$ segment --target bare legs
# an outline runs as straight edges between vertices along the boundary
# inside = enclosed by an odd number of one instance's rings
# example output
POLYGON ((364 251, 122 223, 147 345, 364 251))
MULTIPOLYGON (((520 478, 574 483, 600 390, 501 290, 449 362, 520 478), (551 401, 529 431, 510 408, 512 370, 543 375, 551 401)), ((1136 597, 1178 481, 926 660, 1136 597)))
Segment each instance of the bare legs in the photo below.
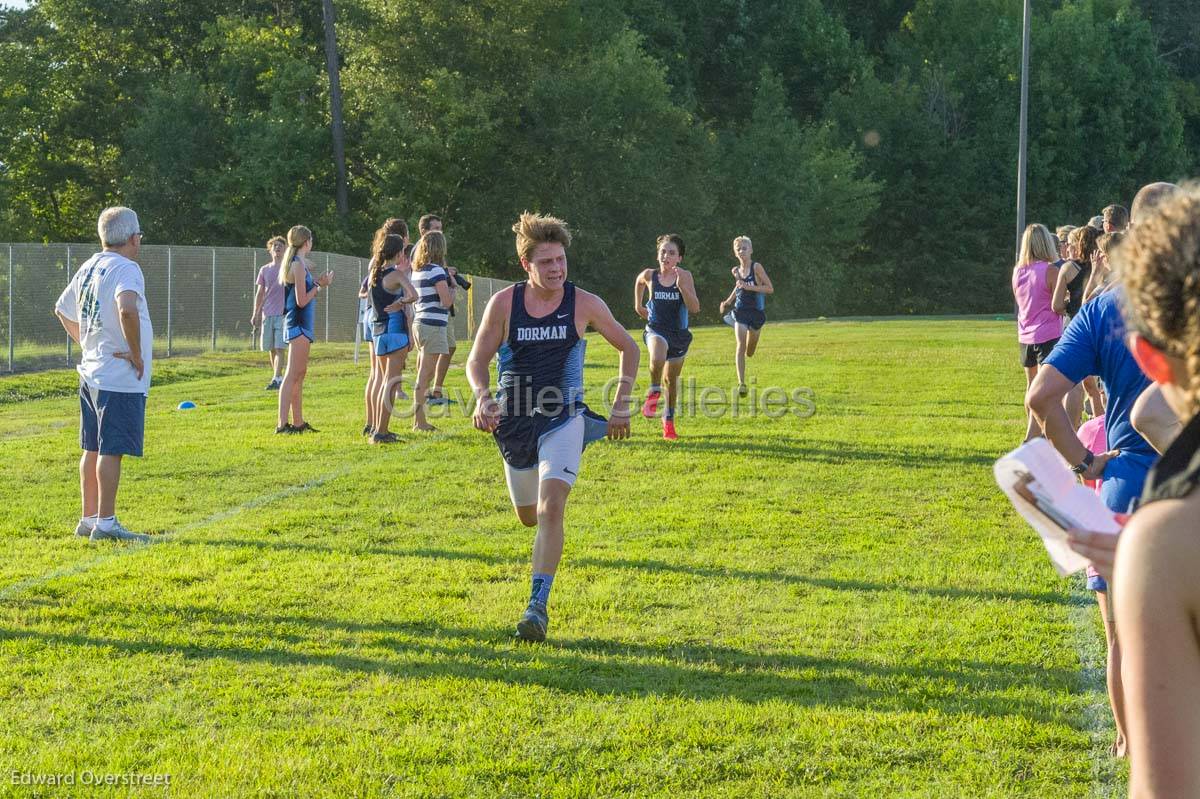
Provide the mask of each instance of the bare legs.
POLYGON ((1084 379, 1083 384, 1084 390, 1091 401, 1091 413, 1093 417, 1105 414, 1106 410, 1104 397, 1099 385, 1098 379, 1094 376, 1090 376, 1084 379))
MULTIPOLYGON (((554 574, 561 559, 564 545, 564 526, 565 506, 571 487, 564 481, 551 478, 539 482, 539 499, 536 508, 537 533, 534 541, 532 557, 532 570, 534 574, 554 574)), ((520 507, 517 516, 522 517, 520 507)), ((521 522, 526 523, 523 516, 521 522)))
POLYGON ((311 342, 301 334, 291 341, 289 346, 287 371, 280 389, 279 396, 278 427, 282 427, 288 424, 289 410, 293 426, 299 427, 304 424, 302 405, 302 392, 308 364, 311 342))
POLYGON ((1125 707, 1123 689, 1121 682, 1121 654, 1114 619, 1111 611, 1108 593, 1097 591, 1096 596, 1103 619, 1108 653, 1106 674, 1108 693, 1114 718, 1116 737, 1109 752, 1116 757, 1125 757, 1127 748, 1125 733, 1124 713, 1125 707))
POLYGON ((1073 429, 1077 431, 1081 424, 1083 411, 1084 397, 1084 389, 1082 384, 1077 384, 1063 397, 1063 404, 1073 429))
POLYGON ((375 431, 378 435, 383 435, 389 432, 390 419, 394 405, 395 397, 400 385, 400 381, 406 358, 406 350, 401 350, 379 357, 382 372, 378 384, 375 399, 375 416, 376 420, 375 431))
POLYGON ((97 475, 97 469, 98 453, 94 451, 84 451, 81 457, 79 466, 82 503, 82 516, 85 518, 97 516, 99 504, 99 485, 97 475))
POLYGON ((428 423, 425 410, 427 390, 436 371, 438 356, 421 350, 418 357, 417 378, 413 399, 413 430, 430 431, 437 429, 428 423))
POLYGON ((735 364, 739 386, 745 386, 745 362, 747 357, 752 357, 756 350, 761 331, 753 329, 736 321, 734 329, 736 341, 735 364))
POLYGON ((280 380, 282 377, 284 362, 284 349, 278 348, 272 348, 270 352, 271 365, 273 370, 273 379, 280 380))
MULTIPOLYGON (((1025 409, 1027 416, 1027 429, 1024 441, 1027 442, 1042 435, 1042 429, 1031 409, 1026 405, 1025 409)), ((1028 389, 1036 376, 1039 367, 1036 365, 1031 367, 1024 367, 1027 378, 1027 389, 1026 396, 1028 399, 1028 389)))
POLYGON ((370 372, 364 393, 364 399, 366 411, 366 426, 371 430, 377 430, 379 426, 377 412, 379 402, 381 374, 382 368, 380 357, 375 355, 373 342, 368 342, 369 350, 368 356, 370 363, 370 372))
POLYGON ((436 371, 434 376, 431 394, 435 397, 442 397, 444 382, 453 357, 457 347, 451 344, 449 352, 444 354, 440 354, 436 356, 436 371))
POLYGON ((678 403, 680 378, 685 358, 679 358, 672 361, 667 361, 665 365, 665 376, 664 391, 665 395, 664 404, 665 410, 663 415, 673 419, 678 403))

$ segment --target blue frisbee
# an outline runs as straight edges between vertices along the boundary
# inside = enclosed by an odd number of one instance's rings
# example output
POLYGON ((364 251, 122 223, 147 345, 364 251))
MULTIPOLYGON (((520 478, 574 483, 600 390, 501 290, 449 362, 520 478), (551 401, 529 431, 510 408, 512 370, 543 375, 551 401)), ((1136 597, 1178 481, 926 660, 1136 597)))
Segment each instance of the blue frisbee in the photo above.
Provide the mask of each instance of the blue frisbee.
POLYGON ((185 410, 192 409, 196 408, 196 404, 191 401, 182 401, 178 406, 178 410, 185 410))

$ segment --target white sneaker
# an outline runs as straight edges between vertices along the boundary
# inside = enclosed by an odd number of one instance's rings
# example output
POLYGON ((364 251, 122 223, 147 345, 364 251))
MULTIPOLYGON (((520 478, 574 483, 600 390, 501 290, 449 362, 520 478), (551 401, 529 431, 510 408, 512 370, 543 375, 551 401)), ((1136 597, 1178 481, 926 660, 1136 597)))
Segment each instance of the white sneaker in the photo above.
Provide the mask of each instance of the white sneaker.
POLYGON ((84 519, 80 519, 74 532, 74 536, 86 538, 90 536, 94 526, 92 525, 84 519))
POLYGON ((150 542, 150 536, 132 532, 123 527, 119 522, 114 520, 113 526, 108 531, 102 531, 98 525, 91 530, 90 537, 91 541, 109 540, 143 542, 150 542))

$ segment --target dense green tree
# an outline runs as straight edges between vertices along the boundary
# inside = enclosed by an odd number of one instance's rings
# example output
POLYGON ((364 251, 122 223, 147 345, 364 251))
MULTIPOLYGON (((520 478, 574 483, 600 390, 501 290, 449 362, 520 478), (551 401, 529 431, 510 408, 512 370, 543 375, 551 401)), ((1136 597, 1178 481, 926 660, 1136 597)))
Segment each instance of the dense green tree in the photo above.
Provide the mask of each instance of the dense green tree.
MULTIPOLYGON (((1019 94, 1021 3, 1016 0, 993 0, 967 5, 947 0, 919 0, 888 49, 890 80, 863 81, 830 106, 845 135, 859 140, 870 172, 885 183, 880 208, 865 242, 864 268, 885 284, 903 312, 1004 310, 1010 306, 1008 272, 1015 236, 1016 131, 1019 94), (981 15, 993 24, 979 25, 981 15)), ((1150 180, 1178 178, 1184 163, 1181 118, 1174 104, 1170 76, 1156 53, 1148 25, 1124 0, 1077 0, 1035 17, 1032 36, 1028 220, 1054 225, 1082 221, 1113 201, 1128 205, 1137 186, 1150 180)))
MULTIPOLYGON (((435 211, 447 218, 453 262, 479 274, 515 275, 510 223, 525 208, 561 214, 575 227, 574 276, 603 294, 627 322, 632 273, 651 262, 655 236, 668 230, 684 235, 709 322, 729 285, 730 239, 748 233, 780 289, 771 302, 773 315, 1006 310, 1012 252, 1021 0, 712 0, 484 0, 450 8, 430 0, 338 0, 338 55, 344 92, 350 215, 338 215, 321 5, 297 0, 37 0, 25 11, 0 10, 0 240, 92 239, 96 209, 118 201, 137 206, 156 241, 245 245, 299 222, 313 226, 322 247, 364 254, 372 230, 384 217, 435 211)), ((1031 77, 1029 218, 1050 223, 1080 221, 1111 201, 1128 202, 1139 183, 1194 171, 1200 142, 1200 6, 1179 0, 1066 0, 1036 6, 1031 77)))

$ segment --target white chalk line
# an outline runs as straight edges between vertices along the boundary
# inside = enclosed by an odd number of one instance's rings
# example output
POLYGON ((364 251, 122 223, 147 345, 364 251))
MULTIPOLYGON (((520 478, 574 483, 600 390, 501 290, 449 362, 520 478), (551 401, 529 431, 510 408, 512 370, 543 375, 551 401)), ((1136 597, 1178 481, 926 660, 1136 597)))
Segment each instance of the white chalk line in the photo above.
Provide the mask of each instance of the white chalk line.
MULTIPOLYGON (((1099 609, 1091 592, 1085 591, 1089 602, 1070 605, 1068 613, 1072 628, 1075 646, 1079 658, 1082 689, 1099 697, 1085 706, 1082 728, 1090 738, 1092 761, 1092 779, 1088 794, 1091 799, 1107 799, 1120 796, 1116 762, 1109 757, 1108 750, 1114 728, 1110 720, 1111 712, 1107 696, 1105 646, 1102 640, 1097 648, 1094 626, 1099 609)), ((1072 587, 1072 598, 1081 594, 1081 589, 1072 587)))
POLYGON ((360 467, 349 466, 298 485, 289 486, 277 492, 257 497, 239 505, 221 510, 207 517, 187 523, 165 534, 154 536, 149 542, 122 546, 101 555, 33 577, 22 580, 0 589, 0 601, 9 600, 28 590, 59 579, 80 575, 118 558, 144 552, 157 545, 168 543, 181 535, 228 519, 246 511, 255 509, 295 495, 301 494, 348 475, 360 467))

